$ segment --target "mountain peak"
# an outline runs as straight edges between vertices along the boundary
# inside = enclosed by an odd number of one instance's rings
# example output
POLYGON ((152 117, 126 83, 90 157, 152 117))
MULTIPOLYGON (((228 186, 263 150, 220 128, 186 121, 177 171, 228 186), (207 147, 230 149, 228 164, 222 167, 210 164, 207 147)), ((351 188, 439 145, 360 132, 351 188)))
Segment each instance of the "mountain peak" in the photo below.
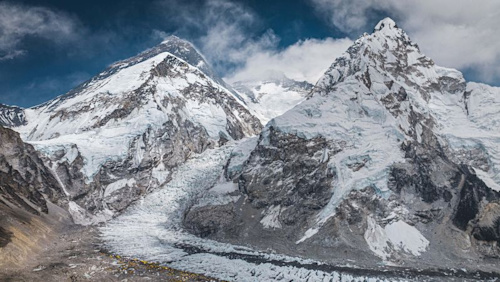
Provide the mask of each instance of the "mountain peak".
MULTIPOLYGON (((172 49, 173 53, 185 53, 194 52, 199 53, 191 42, 174 35, 171 35, 167 37, 158 45, 162 48, 167 48, 172 49)), ((176 55, 180 55, 178 54, 173 54, 176 55)))
POLYGON ((174 35, 170 35, 163 40, 157 47, 153 48, 157 53, 164 52, 168 52, 177 57, 185 61, 191 65, 198 68, 213 80, 227 88, 230 88, 219 76, 211 67, 207 62, 205 58, 197 48, 190 42, 186 40, 174 35))
POLYGON ((381 31, 385 29, 397 29, 398 27, 395 21, 388 17, 387 17, 383 19, 375 26, 374 31, 381 31))
POLYGON ((175 35, 169 35, 160 43, 163 44, 167 44, 171 43, 184 44, 193 45, 190 42, 175 35))
POLYGON ((184 60, 195 67, 200 67, 208 65, 205 60, 201 54, 195 47, 192 43, 186 40, 180 38, 174 35, 171 35, 166 38, 156 47, 162 52, 168 52, 184 60))
POLYGON ((398 26, 395 21, 390 18, 387 17, 378 22, 373 31, 373 35, 377 36, 378 35, 379 37, 393 40, 396 39, 402 39, 407 42, 410 43, 410 41, 404 30, 398 27, 398 26))

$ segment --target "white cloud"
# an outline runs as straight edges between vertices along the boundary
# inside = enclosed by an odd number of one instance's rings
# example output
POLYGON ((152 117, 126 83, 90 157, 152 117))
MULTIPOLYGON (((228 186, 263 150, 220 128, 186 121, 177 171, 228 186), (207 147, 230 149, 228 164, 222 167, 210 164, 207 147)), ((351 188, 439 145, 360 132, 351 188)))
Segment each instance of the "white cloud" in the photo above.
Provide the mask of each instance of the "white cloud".
POLYGON ((281 51, 275 50, 265 50, 255 53, 248 57, 243 67, 233 74, 228 76, 226 79, 231 82, 242 80, 259 80, 267 78, 274 75, 279 75, 283 74, 289 78, 301 81, 307 81, 311 83, 315 83, 338 56, 339 57, 353 42, 349 39, 337 39, 327 38, 322 40, 314 39, 310 39, 298 42, 281 51))
POLYGON ((473 1, 465 0, 409 0, 405 1, 395 0, 310 0, 316 8, 318 12, 328 19, 331 24, 352 35, 356 36, 362 32, 372 28, 369 23, 373 24, 377 16, 381 14, 392 16, 397 22, 399 26, 406 30, 414 41, 421 47, 422 51, 441 65, 461 69, 472 69, 482 76, 482 80, 499 82, 500 76, 500 34, 500 1, 494 0, 473 1))
POLYGON ((200 38, 201 49, 206 55, 211 63, 225 67, 225 76, 228 81, 265 79, 272 75, 284 75, 293 79, 315 83, 338 56, 342 54, 353 42, 348 39, 341 39, 337 40, 330 38, 321 40, 311 39, 300 41, 282 50, 278 49, 279 39, 272 30, 268 30, 262 34, 255 34, 255 30, 259 25, 260 19, 250 10, 244 6, 223 0, 208 1, 208 7, 206 15, 203 21, 208 28, 206 34, 200 38))
POLYGON ((251 56, 264 50, 275 47, 279 40, 272 30, 268 30, 261 34, 256 34, 255 30, 259 20, 257 16, 249 9, 242 5, 223 0, 212 0, 207 2, 205 13, 203 20, 204 26, 207 27, 206 34, 200 38, 201 49, 206 55, 210 62, 217 66, 228 67, 231 69, 231 65, 239 65, 245 62, 251 56))
MULTIPOLYGON (((177 26, 175 34, 194 43, 218 72, 225 73, 244 63, 247 57, 261 50, 275 47, 278 39, 271 30, 261 30, 259 17, 247 6, 227 0, 209 0, 194 2, 178 0, 163 0, 157 3, 164 12, 164 19, 170 26, 177 26)), ((152 35, 157 36, 163 33, 157 31, 152 35)))
MULTIPOLYGON (((180 26, 177 34, 189 40, 193 41, 211 64, 218 72, 225 76, 228 81, 262 79, 275 74, 284 74, 292 79, 305 80, 314 83, 333 62, 352 42, 348 39, 310 39, 299 41, 283 50, 279 48, 280 38, 271 30, 265 29, 261 20, 251 9, 244 5, 226 0, 209 0, 194 6, 183 1, 161 1, 169 19, 180 26)), ((162 31, 154 31, 154 36, 165 36, 162 31)))
POLYGON ((22 46, 23 39, 32 36, 46 39, 59 44, 76 39, 76 31, 79 26, 79 22, 72 17, 64 13, 41 7, 28 6, 6 2, 7 3, 0 3, 0 60, 12 59, 26 53, 22 46))

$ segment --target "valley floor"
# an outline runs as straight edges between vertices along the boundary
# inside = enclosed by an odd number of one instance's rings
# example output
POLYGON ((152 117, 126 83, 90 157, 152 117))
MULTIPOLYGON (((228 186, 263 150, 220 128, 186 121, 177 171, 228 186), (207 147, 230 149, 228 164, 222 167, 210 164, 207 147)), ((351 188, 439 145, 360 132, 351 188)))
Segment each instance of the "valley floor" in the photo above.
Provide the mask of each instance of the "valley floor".
POLYGON ((194 157, 175 171, 170 182, 129 207, 125 213, 99 227, 89 227, 73 226, 66 228, 46 244, 40 254, 29 259, 23 268, 0 269, 0 281, 201 281, 216 281, 220 279, 230 281, 466 281, 479 280, 498 281, 500 276, 495 273, 477 272, 449 269, 418 269, 383 266, 376 268, 361 268, 350 262, 326 264, 315 261, 254 250, 250 248, 197 238, 182 229, 182 218, 185 211, 196 197, 220 181, 224 166, 237 144, 229 144, 226 146, 208 151, 194 157))
POLYGON ((28 259, 24 267, 15 267, 8 269, 0 269, 0 281, 42 281, 46 282, 57 281, 139 281, 219 281, 202 275, 177 270, 144 261, 123 258, 118 255, 112 255, 102 250, 97 230, 93 227, 72 226, 58 235, 57 239, 45 246, 43 251, 38 255, 28 259))

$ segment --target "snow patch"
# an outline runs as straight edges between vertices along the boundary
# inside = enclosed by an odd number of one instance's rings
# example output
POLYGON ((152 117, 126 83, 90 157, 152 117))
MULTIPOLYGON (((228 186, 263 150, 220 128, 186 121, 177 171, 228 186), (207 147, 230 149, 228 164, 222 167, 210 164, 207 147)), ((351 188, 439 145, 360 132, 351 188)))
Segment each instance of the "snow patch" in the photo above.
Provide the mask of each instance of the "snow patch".
POLYGON ((296 244, 299 244, 310 238, 319 232, 319 228, 311 228, 307 230, 304 235, 300 240, 296 241, 296 244))
POLYGON ((474 170, 478 178, 482 180, 486 185, 487 186, 493 190, 500 192, 500 184, 499 184, 493 180, 489 173, 477 168, 474 168, 474 170))
POLYGON ((385 260, 389 260, 394 253, 405 253, 415 256, 419 256, 426 251, 429 245, 429 241, 413 226, 410 225, 403 221, 399 220, 386 225, 383 229, 372 217, 368 217, 367 221, 368 225, 367 229, 365 232, 364 237, 371 251, 378 256, 385 260))
POLYGON ((136 180, 132 178, 130 179, 122 179, 112 183, 106 186, 104 194, 104 197, 108 197, 109 196, 115 192, 123 188, 127 187, 131 187, 135 185, 136 184, 136 180))
POLYGON ((269 208, 265 213, 265 215, 260 222, 266 229, 274 229, 278 228, 278 229, 282 227, 280 221, 279 222, 279 217, 281 209, 281 206, 277 205, 279 206, 274 206, 269 208))
POLYGON ((79 205, 73 201, 69 201, 69 212, 72 217, 74 223, 80 225, 86 226, 93 225, 98 223, 105 222, 111 219, 113 215, 113 212, 106 210, 96 215, 92 215, 79 205))

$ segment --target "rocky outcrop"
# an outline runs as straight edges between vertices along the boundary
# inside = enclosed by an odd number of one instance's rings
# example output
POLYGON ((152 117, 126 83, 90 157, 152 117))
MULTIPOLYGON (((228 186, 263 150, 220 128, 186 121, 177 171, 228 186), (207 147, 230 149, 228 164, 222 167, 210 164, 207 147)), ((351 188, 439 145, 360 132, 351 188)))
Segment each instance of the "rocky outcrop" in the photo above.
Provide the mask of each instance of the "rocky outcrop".
POLYGON ((64 194, 59 183, 49 168, 47 168, 39 156, 36 150, 30 145, 23 142, 18 133, 6 128, 0 126, 0 139, 2 143, 0 150, 0 202, 4 207, 15 206, 36 215, 48 212, 47 201, 58 203, 64 194))
POLYGON ((283 224, 301 226, 305 223, 300 221, 305 219, 322 208, 328 203, 331 192, 330 184, 336 176, 335 171, 329 168, 327 164, 330 156, 335 154, 335 145, 320 137, 309 140, 303 139, 291 134, 284 134, 269 127, 268 143, 264 146, 259 145, 252 154, 245 165, 246 169, 242 173, 238 180, 241 189, 248 197, 248 201, 257 209, 279 206, 282 210, 280 214, 280 220, 283 224), (294 152, 293 155, 286 152, 294 152))

